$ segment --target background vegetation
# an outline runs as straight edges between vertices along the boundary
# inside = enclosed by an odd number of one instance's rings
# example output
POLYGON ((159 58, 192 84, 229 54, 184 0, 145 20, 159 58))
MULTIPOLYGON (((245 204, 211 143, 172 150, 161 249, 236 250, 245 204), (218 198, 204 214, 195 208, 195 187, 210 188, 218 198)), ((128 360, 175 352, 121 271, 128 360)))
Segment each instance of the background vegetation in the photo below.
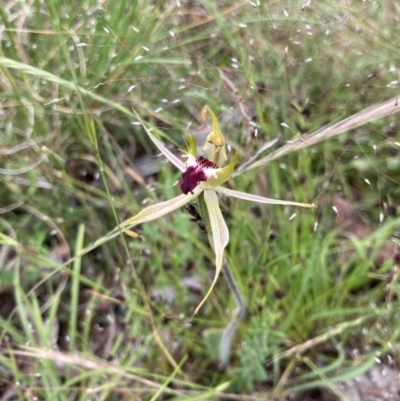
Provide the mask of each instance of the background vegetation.
POLYGON ((0 392, 3 399, 36 400, 228 399, 284 399, 291 394, 311 398, 325 387, 340 397, 339 384, 382 362, 395 368, 399 356, 398 254, 390 238, 396 236, 399 187, 399 116, 395 114, 279 158, 262 167, 238 174, 226 186, 266 196, 318 204, 315 211, 220 199, 231 236, 226 256, 246 299, 248 313, 236 336, 231 361, 225 370, 218 369, 209 332, 224 327, 234 306, 223 278, 193 322, 188 320, 214 275, 212 255, 203 232, 184 209, 138 228, 140 239, 121 236, 87 252, 84 247, 102 238, 119 222, 138 212, 144 206, 179 194, 178 173, 159 156, 132 112, 132 107, 173 151, 182 148, 187 132, 201 136, 206 130, 199 114, 206 103, 216 112, 231 147, 240 151, 240 164, 302 138, 306 133, 398 95, 400 53, 397 39, 400 8, 396 1, 333 2, 265 1, 115 1, 7 0, 0 5, 0 341, 0 392))

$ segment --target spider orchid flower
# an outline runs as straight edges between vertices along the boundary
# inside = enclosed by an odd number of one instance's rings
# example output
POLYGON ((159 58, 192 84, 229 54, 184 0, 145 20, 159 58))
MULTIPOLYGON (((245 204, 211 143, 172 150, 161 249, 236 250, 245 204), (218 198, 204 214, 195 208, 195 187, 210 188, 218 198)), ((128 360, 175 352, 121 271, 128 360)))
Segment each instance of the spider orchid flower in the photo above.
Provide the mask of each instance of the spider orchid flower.
POLYGON ((305 207, 311 207, 315 205, 267 198, 243 192, 233 190, 220 186, 229 179, 234 169, 238 156, 237 151, 228 163, 225 139, 221 131, 217 118, 209 107, 205 106, 202 112, 202 117, 205 121, 208 113, 211 117, 212 122, 211 131, 206 140, 203 149, 205 156, 198 156, 196 140, 193 135, 187 138, 187 152, 182 156, 188 159, 184 162, 167 149, 164 144, 157 139, 143 123, 138 114, 137 116, 152 141, 174 166, 182 172, 180 187, 183 193, 175 198, 147 207, 131 218, 121 223, 121 228, 129 233, 129 229, 137 225, 157 219, 181 207, 199 197, 202 218, 206 221, 209 240, 215 254, 215 262, 216 272, 212 283, 208 291, 192 315, 196 314, 210 294, 215 285, 221 270, 224 258, 224 251, 229 241, 229 232, 218 203, 218 194, 255 202, 269 204, 291 205, 305 207), (209 216, 203 216, 202 201, 205 208, 205 212, 209 216))

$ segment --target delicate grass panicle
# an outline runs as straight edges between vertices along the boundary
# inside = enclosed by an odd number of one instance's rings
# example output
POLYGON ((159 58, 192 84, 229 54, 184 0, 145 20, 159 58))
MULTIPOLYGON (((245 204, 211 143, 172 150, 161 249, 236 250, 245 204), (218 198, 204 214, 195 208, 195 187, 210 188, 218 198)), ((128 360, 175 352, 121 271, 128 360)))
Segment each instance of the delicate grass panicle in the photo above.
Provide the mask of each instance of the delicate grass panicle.
POLYGON ((399 101, 398 18, 400 6, 396 1, 333 2, 329 1, 166 1, 86 0, 82 2, 2 0, 0 10, 0 400, 50 400, 215 399, 268 400, 352 398, 355 383, 365 383, 362 395, 367 400, 379 390, 396 395, 398 378, 400 308, 398 229, 399 170, 399 101), (216 280, 221 270, 226 280, 216 280), (316 203, 317 209, 301 208, 316 203))

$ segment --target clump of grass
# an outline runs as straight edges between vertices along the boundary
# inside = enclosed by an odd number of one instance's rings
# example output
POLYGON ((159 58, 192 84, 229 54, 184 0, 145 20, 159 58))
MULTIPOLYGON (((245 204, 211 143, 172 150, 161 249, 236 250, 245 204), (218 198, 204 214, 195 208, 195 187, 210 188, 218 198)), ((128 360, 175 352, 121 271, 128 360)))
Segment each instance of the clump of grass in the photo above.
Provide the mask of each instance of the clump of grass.
POLYGON ((0 112, 1 245, 0 296, 1 392, 3 399, 132 399, 132 394, 154 398, 171 395, 179 399, 223 397, 222 392, 261 393, 261 398, 284 396, 310 387, 325 386, 335 389, 335 382, 353 377, 373 365, 377 352, 398 357, 398 272, 391 260, 374 267, 369 255, 396 233, 398 187, 398 127, 397 100, 387 103, 387 109, 367 108, 397 97, 398 60, 395 44, 397 4, 371 1, 364 5, 292 2, 288 5, 267 3, 181 2, 100 2, 88 0, 79 7, 58 2, 31 3, 8 1, 0 6, 0 112), (279 207, 262 207, 221 199, 231 237, 227 257, 249 309, 246 321, 240 327, 231 364, 226 371, 211 370, 213 361, 201 340, 203 330, 224 327, 234 306, 227 298, 228 289, 222 281, 196 320, 186 323, 213 274, 212 257, 204 235, 183 210, 138 230, 141 237, 108 240, 107 233, 119 222, 135 214, 145 205, 177 194, 174 184, 180 176, 156 156, 144 131, 135 122, 132 106, 172 150, 182 146, 184 132, 201 133, 200 109, 207 103, 218 113, 225 134, 243 162, 249 161, 246 174, 238 173, 234 189, 301 202, 315 201, 320 207, 316 214, 279 207), (372 237, 362 239, 350 233, 351 241, 342 242, 332 209, 332 195, 339 192, 355 204, 363 225, 372 227, 372 237), (341 123, 317 132, 321 126, 357 114, 338 137, 341 123), (96 240, 104 243, 87 253, 81 250, 96 240))

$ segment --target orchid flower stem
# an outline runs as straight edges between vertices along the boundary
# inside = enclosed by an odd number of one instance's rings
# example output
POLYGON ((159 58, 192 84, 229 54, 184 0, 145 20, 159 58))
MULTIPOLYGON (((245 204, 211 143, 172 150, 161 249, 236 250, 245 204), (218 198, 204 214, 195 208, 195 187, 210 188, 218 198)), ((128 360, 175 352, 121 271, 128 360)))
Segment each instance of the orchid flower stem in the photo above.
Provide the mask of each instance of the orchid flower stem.
POLYGON ((244 317, 246 313, 246 307, 243 296, 235 280, 229 265, 227 261, 225 260, 222 267, 222 271, 225 278, 228 284, 230 290, 234 297, 236 304, 236 308, 232 314, 231 319, 222 334, 219 347, 219 360, 221 367, 226 366, 229 360, 230 353, 232 341, 237 328, 240 322, 244 317))
POLYGON ((222 269, 224 276, 228 284, 229 288, 233 295, 236 303, 237 308, 240 312, 240 318, 243 318, 246 312, 246 308, 243 296, 234 278, 231 270, 227 261, 225 260, 223 264, 222 269))

